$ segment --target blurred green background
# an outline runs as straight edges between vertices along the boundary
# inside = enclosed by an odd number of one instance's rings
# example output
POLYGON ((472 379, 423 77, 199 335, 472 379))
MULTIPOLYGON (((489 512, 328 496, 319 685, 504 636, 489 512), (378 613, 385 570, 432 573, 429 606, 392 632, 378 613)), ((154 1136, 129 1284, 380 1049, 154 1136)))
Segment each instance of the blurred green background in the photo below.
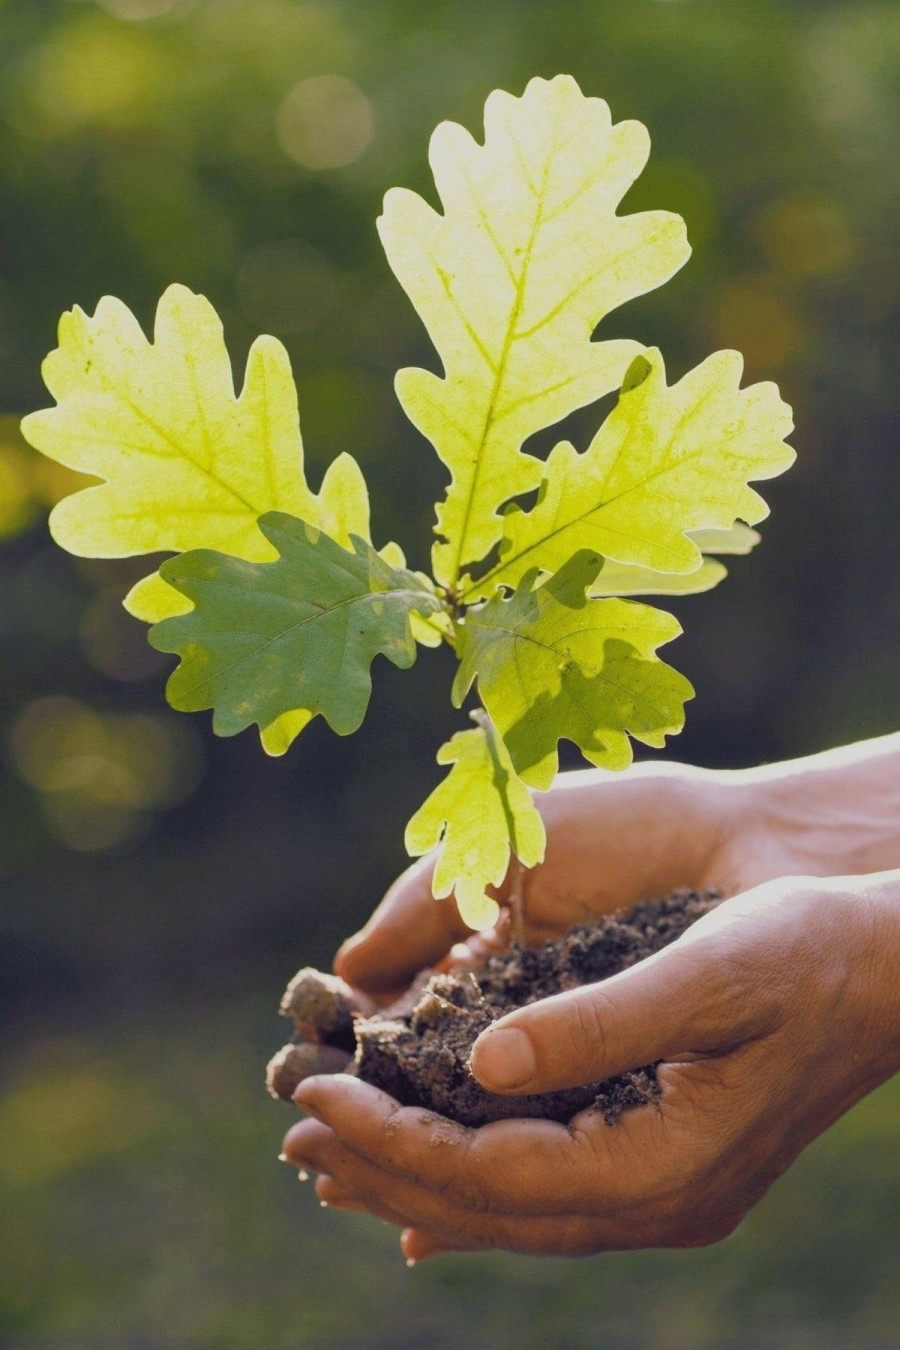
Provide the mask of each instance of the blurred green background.
MULTIPOLYGON (((204 717, 177 716, 162 701, 166 659, 153 652, 119 600, 146 565, 77 562, 53 548, 45 508, 70 484, 18 441, 15 415, 45 403, 38 369, 62 309, 117 293, 149 324, 159 292, 174 279, 207 293, 223 314, 237 366, 259 330, 279 334, 294 358, 311 477, 343 448, 358 456, 373 489, 376 538, 399 537, 416 564, 425 560, 441 466, 396 409, 390 381, 398 365, 433 360, 417 321, 388 271, 373 229, 383 190, 398 182, 429 192, 425 152, 432 126, 449 116, 477 131, 486 93, 564 70, 652 131, 655 155, 627 204, 676 208, 686 217, 696 257, 669 286, 610 316, 602 330, 660 344, 675 376, 720 345, 745 351, 749 378, 776 378, 797 412, 797 468, 765 490, 774 512, 756 558, 736 560, 725 586, 675 606, 688 628, 673 657, 699 691, 674 754, 707 765, 745 765, 896 728, 900 644, 900 498, 894 389, 898 305, 900 12, 890 0, 556 0, 383 0, 0 0, 0 413, 0 657, 3 774, 0 780, 0 1344, 19 1350, 131 1350, 548 1346, 665 1350, 895 1346, 900 1092, 884 1087, 811 1148, 729 1241, 710 1251, 609 1256, 586 1262, 453 1258, 407 1273, 389 1231, 373 1221, 324 1213, 274 1158, 290 1114, 262 1094, 262 1066, 283 1035, 271 1013, 285 979, 301 962, 327 963, 338 940, 365 917, 402 862, 402 824, 437 776, 432 754, 460 718, 449 710, 447 653, 423 653, 410 673, 379 663, 371 714, 353 741, 339 741, 318 721, 284 761, 266 761, 253 734, 215 743, 204 717)), ((574 417, 569 431, 582 447, 597 413, 574 417)))

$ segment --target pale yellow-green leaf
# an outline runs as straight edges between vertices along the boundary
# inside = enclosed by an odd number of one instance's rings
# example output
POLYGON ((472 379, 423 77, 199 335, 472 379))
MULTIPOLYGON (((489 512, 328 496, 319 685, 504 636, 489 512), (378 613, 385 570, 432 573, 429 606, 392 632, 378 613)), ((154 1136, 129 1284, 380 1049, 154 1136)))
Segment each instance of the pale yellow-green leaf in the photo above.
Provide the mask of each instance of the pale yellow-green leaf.
POLYGON ((487 604, 469 609, 458 633, 457 648, 461 659, 453 689, 453 702, 459 707, 476 678, 482 702, 507 747, 515 770, 530 787, 549 789, 558 768, 558 740, 573 741, 593 764, 612 769, 627 767, 632 757, 629 735, 651 746, 663 747, 666 735, 682 730, 685 701, 694 695, 689 681, 657 657, 656 649, 680 634, 680 626, 671 614, 622 599, 588 599, 585 592, 593 585, 602 561, 598 555, 581 550, 540 586, 532 590, 529 576, 508 600, 498 591, 487 604))
MULTIPOLYGON (((286 349, 274 337, 259 337, 250 348, 243 390, 237 397, 221 322, 209 300, 175 284, 163 294, 157 310, 153 342, 148 341, 135 317, 119 299, 104 297, 91 317, 76 307, 59 321, 59 346, 44 360, 43 375, 57 406, 29 415, 22 425, 28 441, 49 458, 104 481, 67 496, 52 510, 50 528, 59 545, 80 556, 118 557, 207 546, 251 562, 269 561, 277 555, 257 526, 258 516, 275 509, 298 516, 348 547, 351 534, 369 539, 369 504, 360 466, 347 454, 332 462, 316 495, 306 483, 295 386, 286 349)), ((125 601, 130 613, 151 623, 186 611, 190 604, 155 572, 134 587, 125 601)), ((269 752, 282 752, 310 717, 297 709, 262 738, 269 752)))
POLYGON ((709 529, 702 529, 689 532, 689 536, 705 556, 707 554, 741 556, 747 556, 761 541, 760 533, 738 520, 731 528, 709 529))
POLYGON ((437 763, 452 765, 449 773, 410 820, 406 832, 406 848, 413 857, 425 853, 443 841, 433 878, 433 893, 437 899, 454 894, 464 921, 475 929, 484 929, 497 920, 498 906, 486 893, 489 886, 499 886, 506 874, 512 854, 527 868, 544 860, 545 829, 527 787, 515 774, 506 748, 487 718, 482 717, 477 728, 455 734, 438 752, 437 763))
POLYGON ((263 747, 268 754, 275 757, 285 754, 293 742, 311 722, 315 714, 307 709, 300 709, 285 713, 259 732, 263 747))
MULTIPOLYGON (((416 642, 424 646, 434 648, 439 647, 443 641, 452 639, 453 631, 453 622, 448 612, 442 610, 426 616, 413 611, 410 615, 410 627, 416 642)), ((405 568, 407 564, 404 552, 400 545, 392 540, 379 550, 381 557, 393 567, 405 568)), ((416 572, 416 576, 433 591, 435 586, 427 574, 416 572)))
MULTIPOLYGON (((135 317, 121 301, 105 296, 92 317, 77 307, 59 321, 59 347, 46 357, 42 375, 58 406, 29 415, 22 425, 27 439, 47 457, 105 481, 64 498, 51 513, 51 532, 62 547, 81 556, 111 557, 212 546, 254 562, 272 558, 272 550, 257 528, 258 517, 273 508, 298 515, 347 544, 351 532, 368 538, 368 500, 360 469, 348 455, 334 462, 317 497, 306 484, 295 388, 286 350, 274 337, 260 337, 250 349, 243 391, 237 397, 220 319, 207 299, 175 284, 162 295, 157 311, 153 343, 147 340, 135 317)), ((159 619, 164 591, 149 588, 132 592, 131 609, 147 620, 159 619)))
POLYGON ((527 513, 514 508, 506 514, 499 561, 472 589, 471 598, 500 584, 515 585, 530 570, 555 571, 578 549, 589 549, 616 562, 677 574, 691 573, 702 566, 701 542, 691 536, 698 530, 728 531, 725 549, 753 544, 744 533, 731 531, 736 520, 756 523, 768 515, 768 506, 748 482, 777 476, 791 465, 796 453, 783 441, 792 428, 791 411, 770 382, 739 388, 744 363, 738 352, 724 351, 712 355, 671 388, 667 386, 661 353, 651 348, 635 362, 641 377, 633 382, 627 379, 617 405, 582 455, 566 442, 551 451, 537 504, 527 513))
POLYGON ((740 555, 748 554, 760 540, 759 533, 738 521, 731 529, 713 529, 693 531, 689 536, 704 554, 701 566, 692 573, 665 573, 652 569, 606 560, 596 582, 590 587, 589 594, 595 597, 674 594, 697 594, 714 588, 728 574, 724 565, 708 555, 713 554, 740 555))
POLYGON ((617 206, 646 163, 650 142, 644 125, 633 121, 613 125, 605 102, 583 96, 574 78, 532 79, 521 99, 497 90, 486 101, 484 146, 457 124, 442 123, 431 138, 430 161, 444 213, 439 214, 413 192, 395 189, 387 194, 379 228, 389 261, 424 322, 443 364, 443 377, 415 368, 398 373, 397 393, 410 419, 432 443, 452 475, 446 498, 439 506, 433 562, 436 581, 454 587, 465 565, 482 559, 502 535, 498 506, 538 485, 543 466, 520 450, 527 437, 618 386, 639 345, 627 340, 590 341, 599 320, 622 303, 663 283, 685 262, 690 252, 681 218, 663 211, 617 216, 617 206))
POLYGON ((663 573, 650 568, 637 567, 610 561, 605 564, 595 583, 590 588, 589 595, 593 597, 623 597, 639 595, 685 595, 702 593, 711 590, 727 576, 727 570, 724 565, 713 559, 704 557, 701 566, 693 572, 686 574, 663 573))

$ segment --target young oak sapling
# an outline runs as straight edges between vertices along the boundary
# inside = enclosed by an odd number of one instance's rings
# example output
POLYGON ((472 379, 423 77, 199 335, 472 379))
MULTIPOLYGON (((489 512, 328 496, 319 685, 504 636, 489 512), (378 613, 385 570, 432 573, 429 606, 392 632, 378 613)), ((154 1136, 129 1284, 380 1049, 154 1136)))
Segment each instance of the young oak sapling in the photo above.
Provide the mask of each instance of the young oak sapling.
MULTIPOLYGON (((543 860, 545 831, 531 792, 552 785, 561 738, 575 743, 589 762, 616 770, 631 762, 631 737, 656 748, 681 728, 691 684, 656 654, 681 631, 671 614, 631 597, 707 591, 726 575, 717 555, 750 552, 768 507, 749 483, 781 474, 792 462, 790 411, 770 382, 741 389, 742 360, 734 351, 717 352, 669 386, 661 353, 630 339, 593 338, 599 323, 623 303, 666 282, 689 258, 684 222, 669 211, 616 212, 650 153, 647 131, 635 120, 613 124, 606 104, 562 76, 531 81, 520 99, 498 90, 487 99, 483 145, 452 122, 437 127, 429 152, 441 211, 404 188, 389 191, 378 226, 389 264, 418 312, 440 358, 441 373, 404 368, 395 379, 400 404, 450 472, 437 512, 430 575, 409 567, 398 544, 372 544, 366 484, 354 458, 339 454, 314 493, 305 476, 296 394, 287 353, 273 336, 254 341, 238 396, 219 318, 207 299, 175 284, 160 299, 152 343, 122 301, 105 296, 91 317, 78 308, 66 313, 42 373, 56 405, 24 419, 24 435, 41 453, 97 480, 58 503, 49 523, 56 542, 79 556, 114 557, 169 551, 178 554, 136 585, 124 600, 129 613, 152 624, 150 643, 181 658, 166 687, 171 706, 186 712, 212 708, 214 731, 228 737, 256 723, 267 753, 281 754, 317 715, 343 736, 357 730, 367 710, 375 655, 407 668, 421 646, 450 645, 459 661, 451 697, 458 708, 478 689, 474 723, 437 750, 447 774, 408 823, 405 846, 414 857, 437 848, 434 896, 455 896, 466 923, 482 929, 498 917, 488 889, 543 860), (618 389, 618 401, 584 450, 560 441, 543 461, 522 448, 531 436, 618 389)), ((426 1030, 447 1004, 476 1022, 497 1014, 497 1002, 474 980, 469 998, 450 985, 419 990, 427 1004, 399 1011, 405 1034, 416 1017, 426 1030)), ((333 1042, 332 1067, 357 1046, 357 1072, 365 1055, 360 1017, 333 1042)), ((285 1052, 275 1075, 307 1072, 318 1051, 285 1052)), ((329 1039, 295 1003, 291 1006, 313 1041, 329 1039)), ((689 919, 704 903, 696 898, 680 906, 689 919)), ((665 941, 678 934, 661 910, 665 941)))

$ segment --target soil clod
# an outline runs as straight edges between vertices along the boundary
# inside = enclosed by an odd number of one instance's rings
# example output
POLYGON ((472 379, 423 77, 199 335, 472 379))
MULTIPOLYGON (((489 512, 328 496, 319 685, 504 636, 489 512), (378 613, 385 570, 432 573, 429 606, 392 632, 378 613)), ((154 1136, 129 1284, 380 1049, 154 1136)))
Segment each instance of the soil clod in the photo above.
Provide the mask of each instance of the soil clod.
POLYGON ((495 1020, 514 1009, 569 989, 604 980, 672 943, 722 898, 719 892, 679 890, 659 900, 635 906, 624 915, 602 917, 592 924, 574 926, 561 938, 533 949, 516 945, 488 957, 479 969, 457 973, 421 974, 400 1004, 369 1017, 354 1008, 352 991, 336 978, 306 968, 289 985, 281 1008, 307 1040, 328 1044, 286 1046, 270 1063, 267 1081, 271 1094, 288 1100, 301 1079, 317 1072, 349 1072, 387 1092, 404 1105, 421 1106, 466 1127, 510 1117, 544 1118, 566 1123, 578 1112, 593 1105, 608 1124, 616 1124, 625 1110, 655 1100, 659 1094, 655 1065, 644 1066, 604 1082, 547 1094, 509 1097, 487 1093, 469 1072, 468 1061, 475 1038, 495 1020), (339 1055, 355 1049, 355 1056, 328 1068, 323 1060, 327 1050, 339 1055))

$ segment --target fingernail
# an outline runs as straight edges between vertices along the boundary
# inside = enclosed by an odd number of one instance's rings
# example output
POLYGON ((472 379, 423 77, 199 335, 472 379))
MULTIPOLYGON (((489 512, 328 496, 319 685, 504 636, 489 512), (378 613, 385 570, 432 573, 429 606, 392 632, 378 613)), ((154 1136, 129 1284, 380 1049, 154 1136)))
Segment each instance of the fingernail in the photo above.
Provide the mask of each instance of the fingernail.
POLYGON ((329 1208, 328 1202, 324 1200, 320 1200, 319 1204, 321 1208, 325 1209, 329 1208))
POLYGON ((298 1181, 302 1183, 309 1180, 309 1173, 305 1170, 300 1170, 298 1173, 298 1181))
POLYGON ((536 1071, 536 1060, 530 1040, 524 1032, 516 1028, 500 1029, 496 1031, 487 1030, 474 1045, 469 1068, 487 1089, 510 1090, 524 1086, 533 1078, 536 1071))
POLYGON ((339 948, 334 958, 332 967, 335 973, 339 975, 347 957, 358 944, 360 935, 354 934, 346 940, 339 948))
POLYGON ((277 1161, 282 1162, 289 1162, 288 1155, 283 1151, 279 1153, 277 1161))
POLYGON ((294 1103, 306 1114, 314 1118, 318 1118, 317 1112, 315 1106, 306 1099, 304 1093, 305 1083, 296 1088, 292 1096, 294 1103))
POLYGON ((415 1258, 407 1258, 405 1263, 407 1268, 412 1269, 417 1264, 415 1258))

